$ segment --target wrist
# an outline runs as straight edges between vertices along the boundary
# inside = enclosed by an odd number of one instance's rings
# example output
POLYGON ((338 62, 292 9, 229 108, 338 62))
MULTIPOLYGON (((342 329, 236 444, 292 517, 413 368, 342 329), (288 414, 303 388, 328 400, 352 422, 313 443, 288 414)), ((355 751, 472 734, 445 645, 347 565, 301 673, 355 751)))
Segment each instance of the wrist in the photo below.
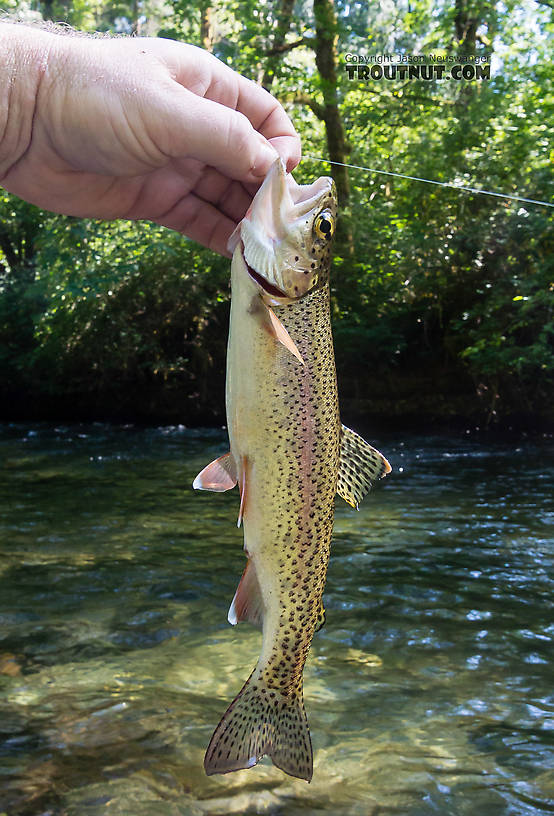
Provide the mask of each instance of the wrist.
POLYGON ((31 142, 38 90, 46 69, 54 35, 44 31, 16 23, 0 22, 0 185, 11 169, 27 151, 31 142))

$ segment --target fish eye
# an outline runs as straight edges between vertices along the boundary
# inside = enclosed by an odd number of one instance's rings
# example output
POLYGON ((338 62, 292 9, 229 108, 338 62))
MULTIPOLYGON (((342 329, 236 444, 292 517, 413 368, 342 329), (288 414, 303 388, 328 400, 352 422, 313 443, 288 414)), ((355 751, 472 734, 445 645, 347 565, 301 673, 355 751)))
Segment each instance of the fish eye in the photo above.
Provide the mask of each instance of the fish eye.
POLYGON ((329 240, 333 236, 335 228, 335 220, 332 214, 329 210, 324 210, 316 216, 314 223, 314 231, 317 237, 325 240, 329 240))

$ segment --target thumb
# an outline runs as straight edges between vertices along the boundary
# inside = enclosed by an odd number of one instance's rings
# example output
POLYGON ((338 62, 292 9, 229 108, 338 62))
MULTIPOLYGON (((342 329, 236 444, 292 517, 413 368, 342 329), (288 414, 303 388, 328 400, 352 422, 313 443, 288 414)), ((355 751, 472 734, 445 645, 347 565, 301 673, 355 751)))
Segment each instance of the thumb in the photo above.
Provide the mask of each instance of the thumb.
POLYGON ((174 158, 194 158, 214 167, 226 176, 244 182, 259 182, 279 155, 275 148, 252 125, 245 115, 233 109, 190 92, 185 88, 174 89, 179 93, 178 105, 173 99, 170 134, 168 132, 169 154, 174 158))

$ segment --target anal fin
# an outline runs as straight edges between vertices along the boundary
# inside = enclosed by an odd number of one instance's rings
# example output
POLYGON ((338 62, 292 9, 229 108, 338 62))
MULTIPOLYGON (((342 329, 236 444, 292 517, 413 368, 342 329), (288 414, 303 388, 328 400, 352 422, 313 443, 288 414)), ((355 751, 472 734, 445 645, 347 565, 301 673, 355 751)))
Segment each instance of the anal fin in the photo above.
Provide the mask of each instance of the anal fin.
POLYGON ((228 613, 228 622, 234 625, 241 621, 248 621, 261 628, 263 622, 264 606, 260 588, 255 569, 252 560, 248 559, 247 564, 236 591, 228 613))
POLYGON ((342 424, 340 447, 337 493, 354 508, 358 509, 359 504, 371 488, 373 483, 387 474, 392 470, 388 460, 378 451, 352 430, 342 424))

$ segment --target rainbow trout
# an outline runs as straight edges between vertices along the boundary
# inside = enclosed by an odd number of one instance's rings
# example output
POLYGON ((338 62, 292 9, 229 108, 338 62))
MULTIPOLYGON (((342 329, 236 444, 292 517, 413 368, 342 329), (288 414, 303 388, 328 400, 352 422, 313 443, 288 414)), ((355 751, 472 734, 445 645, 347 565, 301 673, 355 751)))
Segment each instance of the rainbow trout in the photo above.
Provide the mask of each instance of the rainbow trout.
POLYGON ((276 766, 292 776, 310 780, 313 766, 311 740, 303 700, 303 669, 314 634, 326 620, 322 600, 330 551, 336 491, 356 508, 374 481, 390 471, 388 460, 352 431, 340 424, 330 319, 329 284, 332 239, 336 222, 336 194, 333 180, 324 177, 307 186, 297 185, 278 159, 270 170, 233 238, 231 318, 228 344, 226 402, 230 452, 207 466, 194 480, 194 488, 221 491, 240 486, 239 524, 243 523, 247 563, 227 616, 231 624, 247 620, 263 629, 262 647, 257 666, 216 727, 203 762, 208 775, 251 767, 268 754, 276 766))

